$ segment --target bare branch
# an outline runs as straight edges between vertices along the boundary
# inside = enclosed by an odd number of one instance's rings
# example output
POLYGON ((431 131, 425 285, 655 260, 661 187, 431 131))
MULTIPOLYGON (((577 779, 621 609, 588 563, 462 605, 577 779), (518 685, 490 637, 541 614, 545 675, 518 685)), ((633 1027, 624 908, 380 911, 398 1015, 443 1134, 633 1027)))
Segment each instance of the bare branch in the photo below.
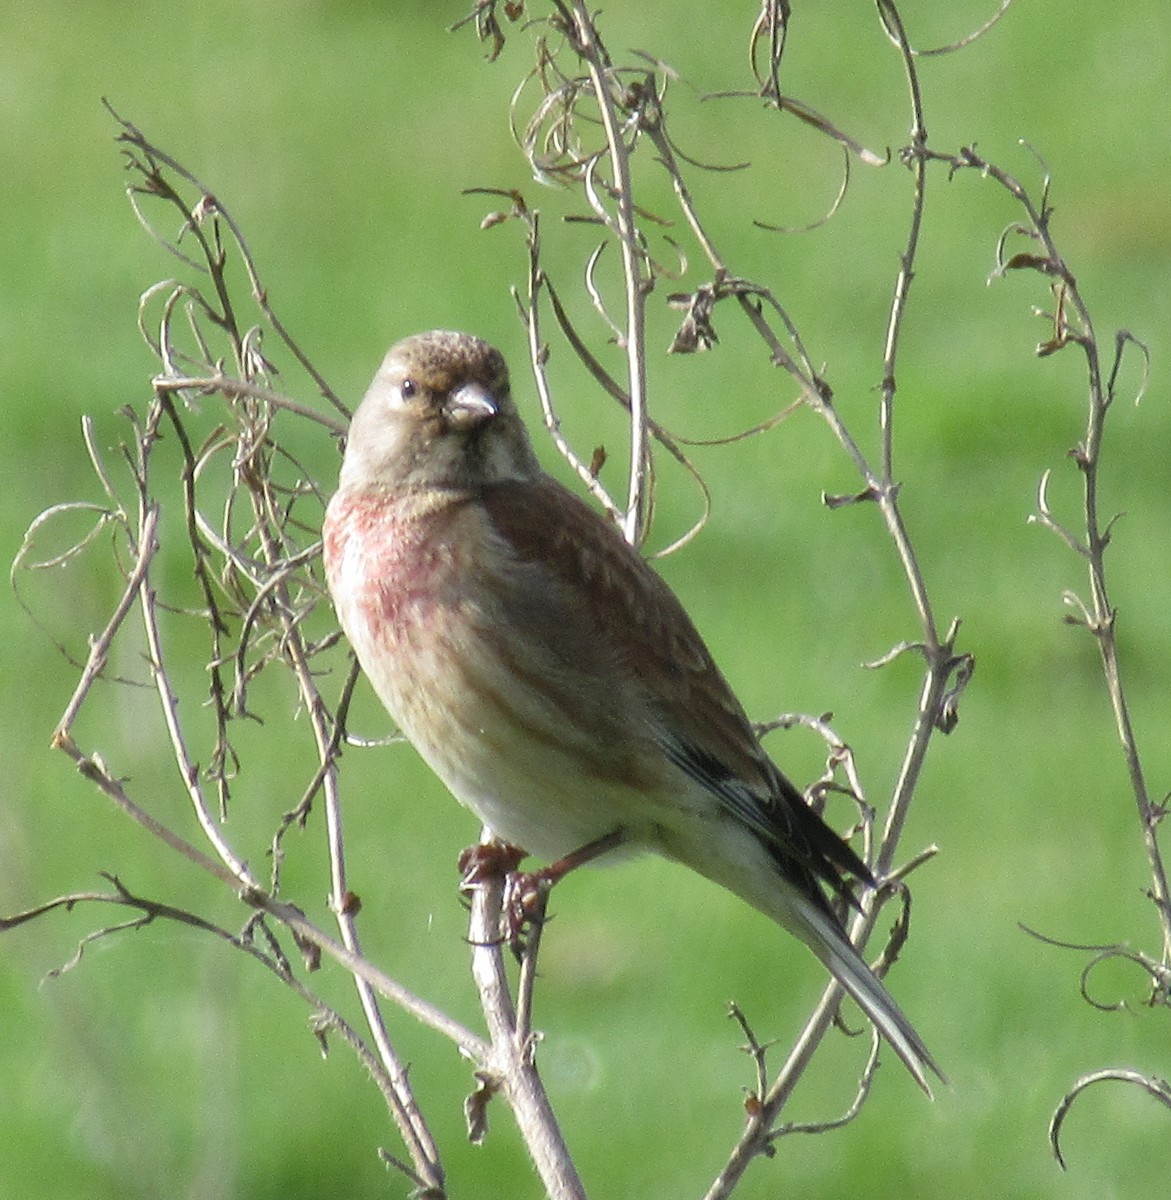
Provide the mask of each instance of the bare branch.
MULTIPOLYGON (((469 936, 472 947, 472 971, 490 1031, 491 1055, 477 1073, 479 1087, 467 1107, 470 1134, 479 1141, 486 1127, 486 1106, 496 1092, 505 1093, 550 1200, 584 1200, 585 1191, 559 1127, 535 1064, 536 1036, 528 1023, 531 1016, 531 993, 543 911, 537 912, 528 944, 522 952, 522 982, 519 1007, 514 1001, 505 968, 501 926, 504 903, 504 879, 497 874, 484 874, 470 888, 472 900, 469 936)), ((482 843, 492 840, 491 830, 484 830, 482 843)))

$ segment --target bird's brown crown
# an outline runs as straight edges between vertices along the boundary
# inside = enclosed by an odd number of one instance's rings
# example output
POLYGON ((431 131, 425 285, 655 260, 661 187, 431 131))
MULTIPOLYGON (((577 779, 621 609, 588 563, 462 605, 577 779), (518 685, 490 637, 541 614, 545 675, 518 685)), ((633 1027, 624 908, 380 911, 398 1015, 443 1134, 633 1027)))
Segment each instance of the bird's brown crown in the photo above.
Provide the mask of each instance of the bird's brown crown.
POLYGON ((475 382, 499 397, 509 392, 509 378, 506 363, 500 352, 488 343, 469 334, 444 330, 437 330, 412 336, 397 343, 389 350, 383 367, 393 364, 434 394, 446 394, 465 382, 475 382))

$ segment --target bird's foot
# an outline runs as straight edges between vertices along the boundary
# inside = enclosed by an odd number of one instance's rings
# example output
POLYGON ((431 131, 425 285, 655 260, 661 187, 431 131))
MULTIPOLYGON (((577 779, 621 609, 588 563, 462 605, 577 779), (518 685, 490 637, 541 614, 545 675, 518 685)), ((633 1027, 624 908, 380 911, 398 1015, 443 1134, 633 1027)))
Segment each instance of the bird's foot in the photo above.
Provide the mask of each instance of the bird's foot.
POLYGON ((548 896, 555 881, 544 870, 529 872, 512 871, 506 876, 501 919, 503 938, 519 962, 529 945, 532 931, 545 923, 548 896))
POLYGON ((505 842, 493 840, 482 842, 466 848, 459 854, 458 865, 461 875, 461 890, 466 890, 478 883, 494 879, 505 878, 514 872, 527 853, 521 847, 505 842))
POLYGON ((547 900, 552 887, 573 870, 621 846, 631 839, 626 828, 619 827, 582 846, 543 868, 532 872, 521 872, 516 869, 526 852, 508 843, 494 841, 478 844, 463 851, 459 859, 463 877, 462 887, 465 891, 490 879, 504 879, 504 891, 501 921, 501 941, 506 942, 519 960, 527 945, 530 931, 544 923, 547 900))
POLYGON ((543 923, 548 894, 558 876, 549 874, 549 869, 525 872, 516 869, 527 853, 516 845, 495 841, 477 844, 464 850, 459 857, 459 865, 462 875, 460 887, 466 893, 487 882, 503 881, 503 891, 499 937, 493 944, 507 944, 518 959, 522 956, 528 944, 530 933, 534 925, 543 923))

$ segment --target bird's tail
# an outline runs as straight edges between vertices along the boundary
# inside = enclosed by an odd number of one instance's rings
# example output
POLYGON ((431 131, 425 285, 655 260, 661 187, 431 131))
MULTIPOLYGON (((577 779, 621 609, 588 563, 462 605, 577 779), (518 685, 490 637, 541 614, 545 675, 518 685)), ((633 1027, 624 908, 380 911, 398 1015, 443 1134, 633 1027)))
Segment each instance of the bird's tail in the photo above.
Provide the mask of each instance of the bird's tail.
POLYGON ((811 871, 779 860, 755 830, 739 822, 704 826, 705 838, 677 838, 662 847, 665 853, 686 864, 737 895, 783 927, 809 947, 887 1041, 928 1096, 932 1095, 928 1080, 932 1074, 945 1084, 947 1080, 907 1017, 852 944, 822 893, 811 871), (713 837, 713 831, 723 833, 724 840, 713 837))
POLYGON ((788 894, 785 914, 772 914, 806 944, 873 1023, 929 1097, 932 1093, 928 1080, 929 1072, 945 1084, 947 1080, 916 1031, 897 1003, 851 943, 834 917, 805 896, 788 894))

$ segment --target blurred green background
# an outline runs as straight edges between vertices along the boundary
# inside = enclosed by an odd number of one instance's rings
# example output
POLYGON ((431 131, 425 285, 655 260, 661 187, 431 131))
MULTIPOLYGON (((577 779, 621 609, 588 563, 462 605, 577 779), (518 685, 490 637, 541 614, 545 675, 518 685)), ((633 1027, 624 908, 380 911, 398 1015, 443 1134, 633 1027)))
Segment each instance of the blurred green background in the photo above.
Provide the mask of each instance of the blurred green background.
MULTIPOLYGON (((1083 431, 1085 382, 1074 351, 1040 362, 1042 282, 1022 274, 986 287, 996 237, 1016 214, 990 182, 932 172, 924 242, 901 358, 896 476, 940 622, 963 616, 961 646, 979 661, 955 735, 934 745, 903 845, 906 855, 933 841, 943 852, 916 876, 913 938, 892 986, 954 1082, 930 1105, 890 1062, 861 1118, 841 1134, 784 1140, 774 1161, 755 1164, 738 1196, 1083 1197, 1132 1196, 1171 1176, 1171 1124, 1152 1100, 1113 1084, 1088 1094, 1069 1117, 1064 1177, 1046 1149, 1046 1122, 1079 1074, 1113 1064, 1168 1074, 1166 1015, 1143 1009, 1144 979, 1120 966, 1100 972, 1097 993, 1132 1009, 1098 1013, 1077 996, 1083 956, 1042 946, 1018 931, 1018 920, 1065 940, 1159 948, 1138 829, 1090 638, 1062 624, 1061 589, 1084 586, 1078 561, 1053 537, 1026 523, 1041 472, 1054 468, 1053 503, 1076 522, 1078 479, 1064 456, 1083 431)), ((81 414, 93 414, 104 446, 124 435, 115 410, 145 401, 154 363, 134 329, 139 292, 177 268, 134 222, 102 96, 210 184, 245 229, 279 314, 342 397, 357 399, 390 340, 429 326, 468 328, 498 343, 513 361, 519 401, 536 420, 510 288, 526 276, 519 228, 478 228, 489 202, 460 195, 469 186, 518 187, 546 213, 548 265, 569 293, 590 234, 556 223, 571 201, 532 182, 507 130, 508 99, 531 59, 530 35, 519 31, 491 66, 470 32, 446 33, 468 3, 5 3, 1 4, 0 384, 6 415, 0 545, 10 561, 32 517, 53 501, 98 497, 79 434, 81 414)), ((0 1197, 373 1197, 407 1192, 374 1154, 397 1143, 378 1096, 341 1045, 322 1060, 300 1004, 250 963, 184 928, 158 926, 96 944, 71 974, 44 980, 108 914, 80 908, 4 935, 0 958, 0 1197)), ((1147 401, 1114 409, 1105 459, 1104 512, 1123 511, 1110 562, 1128 685, 1153 795, 1171 778, 1168 593, 1171 582, 1171 431, 1161 359, 1171 331, 1170 28, 1162 0, 1070 10, 1055 0, 1021 0, 996 30, 962 54, 920 61, 933 146, 969 143, 1032 183, 1039 177, 1024 137, 1053 170, 1054 228, 1107 344, 1120 324, 1152 343, 1156 364, 1147 401)), ((733 899, 663 863, 643 861, 575 878, 557 893, 538 998, 544 1070, 591 1195, 664 1200, 701 1194, 737 1133, 750 1070, 723 1006, 736 997, 762 1036, 791 1037, 823 981, 810 957, 733 899)), ((858 488, 848 463, 813 416, 802 412, 762 439, 695 452, 716 499, 705 535, 663 565, 752 714, 832 710, 876 802, 890 790, 917 698, 915 662, 866 673, 858 665, 917 632, 893 555, 869 507, 827 512, 818 495, 858 488)), ((817 219, 834 196, 841 159, 825 141, 744 101, 701 105, 695 92, 748 86, 744 52, 754 7, 656 1, 607 7, 602 28, 616 57, 643 48, 677 66, 675 135, 700 160, 755 162, 750 172, 693 181, 734 268, 771 284, 788 305, 857 435, 873 450, 882 329, 904 231, 911 177, 899 167, 861 170, 837 219, 802 237, 762 233, 751 218, 795 227, 817 219)), ((133 828, 46 744, 74 683, 72 669, 5 591, 3 789, 0 793, 0 913, 119 875, 137 892, 192 906, 233 927, 242 919, 233 901, 133 828)), ((370 954, 409 984, 475 1023, 453 862, 476 827, 402 747, 346 755, 352 881, 370 954)), ((796 6, 784 87, 878 150, 903 144, 908 126, 899 65, 868 6, 796 6)), ((660 359, 673 327, 661 287, 651 300, 652 402, 661 421, 689 437, 727 434, 787 404, 792 390, 727 314, 716 352, 691 359, 660 359)), ((448 1044, 394 1014, 391 1023, 445 1153, 453 1197, 540 1194, 502 1104, 484 1148, 463 1141, 460 1105, 471 1078, 448 1044)), ((86 713, 77 736, 185 828, 173 767, 142 696, 108 687, 86 713)), ((300 796, 280 722, 259 729, 228 832, 262 862, 264 830, 300 796)), ((40 616, 80 654, 116 591, 111 579, 72 572, 67 585, 22 581, 40 616)), ((607 479, 621 489, 621 424, 558 349, 553 355, 567 429, 584 453, 603 439, 614 454, 607 479)), ((860 1048, 836 1036, 796 1098, 794 1118, 831 1117, 850 1099, 860 1048)), ((947 43, 987 18, 991 5, 918 3, 902 12, 919 45, 947 43)), ((325 920, 320 823, 290 843, 289 896, 325 920)), ((697 511, 690 484, 664 467, 655 544, 679 534, 697 511)), ((770 749, 802 783, 820 771, 820 745, 793 732, 774 735, 770 749)), ((313 983, 352 1011, 345 977, 327 967, 313 983)), ((310 467, 331 480, 336 454, 322 437, 310 467)))

